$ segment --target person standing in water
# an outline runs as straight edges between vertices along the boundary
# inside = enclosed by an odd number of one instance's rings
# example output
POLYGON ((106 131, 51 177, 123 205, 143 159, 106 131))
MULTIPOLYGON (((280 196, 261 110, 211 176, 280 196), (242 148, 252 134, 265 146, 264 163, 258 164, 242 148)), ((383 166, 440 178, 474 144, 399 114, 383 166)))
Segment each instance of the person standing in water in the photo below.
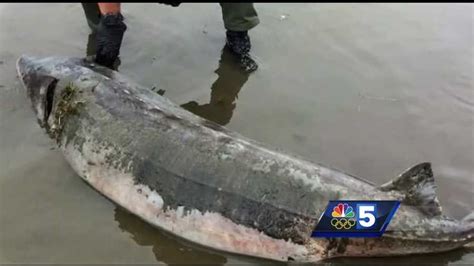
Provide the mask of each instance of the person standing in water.
MULTIPOLYGON (((95 58, 96 63, 113 69, 119 56, 122 40, 127 27, 124 22, 124 18, 121 13, 121 3, 82 3, 82 4, 90 29, 95 32, 96 41, 95 58)), ((222 10, 224 25, 226 32, 226 45, 231 51, 233 55, 238 61, 243 70, 247 72, 254 72, 258 67, 257 63, 250 57, 249 53, 251 48, 251 44, 248 31, 259 24, 259 19, 256 11, 252 3, 220 3, 222 10)), ((173 6, 179 6, 180 2, 160 2, 160 3, 173 6)))

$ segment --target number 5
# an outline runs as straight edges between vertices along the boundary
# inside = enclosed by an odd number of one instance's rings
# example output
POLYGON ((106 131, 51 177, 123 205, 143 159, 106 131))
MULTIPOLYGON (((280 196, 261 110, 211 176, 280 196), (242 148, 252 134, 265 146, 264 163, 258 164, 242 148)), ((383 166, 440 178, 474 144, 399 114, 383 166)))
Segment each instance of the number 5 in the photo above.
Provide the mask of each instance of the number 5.
POLYGON ((376 218, 374 215, 375 211, 375 205, 357 205, 358 211, 358 224, 361 226, 357 228, 365 229, 371 227, 375 224, 376 218))

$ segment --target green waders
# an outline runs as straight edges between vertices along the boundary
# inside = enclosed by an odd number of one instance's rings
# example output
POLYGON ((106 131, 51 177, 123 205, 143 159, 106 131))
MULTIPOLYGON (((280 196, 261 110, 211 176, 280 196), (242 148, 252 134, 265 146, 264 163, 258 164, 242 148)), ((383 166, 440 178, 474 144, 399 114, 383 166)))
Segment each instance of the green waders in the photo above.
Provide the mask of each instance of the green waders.
POLYGON ((100 12, 99 7, 97 3, 81 3, 86 16, 87 22, 91 30, 95 32, 99 23, 100 19, 100 12))
POLYGON ((259 24, 259 19, 256 11, 254 8, 253 3, 220 3, 222 10, 224 25, 227 30, 236 31, 247 31, 259 24))

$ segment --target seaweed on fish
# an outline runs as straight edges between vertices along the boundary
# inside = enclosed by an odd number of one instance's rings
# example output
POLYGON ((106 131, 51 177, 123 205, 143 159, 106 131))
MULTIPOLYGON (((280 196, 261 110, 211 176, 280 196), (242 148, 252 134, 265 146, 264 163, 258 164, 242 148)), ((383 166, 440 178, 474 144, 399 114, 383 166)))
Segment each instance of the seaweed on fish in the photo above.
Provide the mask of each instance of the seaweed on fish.
POLYGON ((76 100, 76 94, 81 91, 71 83, 63 89, 59 97, 59 101, 56 107, 54 114, 54 119, 51 126, 47 130, 49 135, 59 143, 65 125, 64 122, 69 116, 78 114, 78 111, 81 106, 85 104, 83 103, 85 102, 76 100))

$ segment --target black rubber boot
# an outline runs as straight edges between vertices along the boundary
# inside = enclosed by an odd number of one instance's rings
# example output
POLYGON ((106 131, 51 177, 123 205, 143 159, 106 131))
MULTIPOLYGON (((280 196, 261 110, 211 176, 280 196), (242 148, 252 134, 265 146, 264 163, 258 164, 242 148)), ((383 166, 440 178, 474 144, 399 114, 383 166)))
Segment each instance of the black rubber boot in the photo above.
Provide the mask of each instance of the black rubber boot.
POLYGON ((96 38, 97 45, 96 52, 96 57, 95 59, 96 63, 100 64, 109 68, 114 69, 114 64, 118 59, 119 54, 122 41, 124 33, 127 28, 123 20, 123 16, 119 13, 117 14, 108 14, 101 16, 97 31, 96 38))
POLYGON ((252 72, 257 70, 258 66, 256 62, 251 58, 249 53, 251 48, 250 38, 247 31, 233 31, 227 30, 226 35, 226 44, 237 58, 239 61, 241 67, 247 72, 252 72))

